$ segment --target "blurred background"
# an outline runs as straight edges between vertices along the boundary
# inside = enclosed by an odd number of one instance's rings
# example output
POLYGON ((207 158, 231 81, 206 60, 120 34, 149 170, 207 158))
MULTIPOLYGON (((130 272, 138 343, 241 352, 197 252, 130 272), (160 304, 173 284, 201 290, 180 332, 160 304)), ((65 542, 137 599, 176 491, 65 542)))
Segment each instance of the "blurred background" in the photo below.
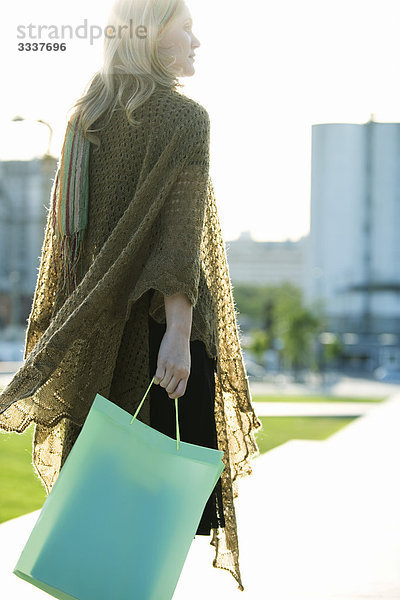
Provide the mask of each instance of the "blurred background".
MULTIPOLYGON (((398 24, 400 8, 397 2, 318 1, 268 3, 255 0, 246 1, 245 19, 241 1, 198 2, 188 2, 194 21, 193 29, 201 43, 196 56, 194 77, 181 78, 185 93, 206 106, 211 118, 211 174, 217 195, 249 373, 258 379, 266 371, 313 369, 318 371, 330 367, 384 377, 400 368, 400 306, 397 264, 400 255, 399 220, 400 83, 396 76, 399 60, 398 24)), ((23 337, 35 287, 50 191, 65 131, 66 114, 102 61, 102 36, 111 2, 70 2, 65 6, 43 0, 8 5, 3 48, 4 92, 1 99, 0 138, 0 361, 21 361, 23 350, 23 337), (27 51, 27 42, 65 43, 66 50, 27 51)))

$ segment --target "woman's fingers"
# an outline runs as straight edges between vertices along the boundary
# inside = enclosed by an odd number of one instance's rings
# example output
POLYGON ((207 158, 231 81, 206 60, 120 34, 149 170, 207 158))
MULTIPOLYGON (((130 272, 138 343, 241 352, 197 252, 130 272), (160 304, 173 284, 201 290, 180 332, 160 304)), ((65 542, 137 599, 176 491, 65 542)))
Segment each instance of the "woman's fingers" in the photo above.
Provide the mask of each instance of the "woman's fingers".
POLYGON ((165 389, 171 398, 175 398, 180 396, 183 395, 182 390, 184 383, 180 377, 178 376, 174 376, 176 377, 173 377, 168 385, 165 389))
POLYGON ((158 385, 159 384, 160 384, 163 379, 165 375, 165 369, 163 366, 159 365, 157 365, 156 374, 155 372, 154 379, 154 383, 158 385))
POLYGON ((187 382, 187 378, 183 379, 178 376, 171 379, 170 383, 165 387, 166 391, 171 399, 179 398, 183 396, 186 390, 187 382))
POLYGON ((184 394, 186 387, 186 381, 182 379, 178 376, 170 374, 170 375, 166 372, 165 376, 158 382, 155 377, 155 383, 159 383, 160 386, 164 388, 171 398, 175 398, 180 397, 184 394))
POLYGON ((185 336, 175 331, 167 330, 164 335, 160 345, 157 362, 157 367, 154 381, 165 389, 171 399, 180 397, 185 394, 187 382, 190 374, 190 346, 189 339, 185 336))
POLYGON ((180 380, 178 386, 170 396, 172 398, 178 398, 182 397, 185 393, 186 392, 187 380, 180 380))
POLYGON ((166 388, 169 384, 171 380, 173 377, 173 373, 165 368, 161 367, 159 367, 156 372, 155 381, 155 383, 157 383, 162 387, 166 388), (156 374, 159 373, 158 375, 156 374))

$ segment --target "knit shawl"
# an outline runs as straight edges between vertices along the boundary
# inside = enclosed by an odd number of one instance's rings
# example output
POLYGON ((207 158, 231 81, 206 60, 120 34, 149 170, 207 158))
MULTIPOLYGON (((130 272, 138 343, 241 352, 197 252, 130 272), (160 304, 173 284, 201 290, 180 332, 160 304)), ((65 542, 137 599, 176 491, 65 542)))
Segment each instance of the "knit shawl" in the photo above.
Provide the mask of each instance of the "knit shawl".
MULTIPOLYGON (((96 125, 101 143, 98 151, 90 144, 88 221, 84 234, 84 249, 78 261, 73 290, 63 286, 63 256, 53 228, 53 214, 61 192, 54 182, 42 250, 40 267, 26 334, 24 363, 0 395, 0 430, 22 432, 34 421, 33 464, 48 494, 52 488, 98 392, 133 414, 150 382, 148 350, 148 315, 165 323, 164 294, 185 293, 193 306, 192 340, 203 340, 209 356, 217 358, 215 408, 218 448, 224 452, 225 468, 221 476, 225 527, 212 529, 212 544, 215 548, 213 567, 230 570, 242 591, 234 500, 238 496, 237 479, 252 473, 250 462, 259 452, 253 433, 262 426, 253 409, 240 344, 234 302, 214 191, 209 171, 210 120, 206 108, 174 89, 157 88, 150 98, 135 110, 141 125, 134 127, 128 122, 123 107, 116 108, 109 118, 99 119, 96 125)), ((150 426, 148 396, 137 418, 150 426)))

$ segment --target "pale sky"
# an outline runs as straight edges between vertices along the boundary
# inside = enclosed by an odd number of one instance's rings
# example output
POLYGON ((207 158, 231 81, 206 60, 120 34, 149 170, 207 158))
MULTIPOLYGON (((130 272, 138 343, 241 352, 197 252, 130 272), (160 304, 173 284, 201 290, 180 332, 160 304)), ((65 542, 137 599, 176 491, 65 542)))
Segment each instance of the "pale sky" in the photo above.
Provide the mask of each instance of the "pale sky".
MULTIPOLYGON (((250 230, 254 239, 275 241, 300 238, 309 232, 311 126, 315 123, 345 122, 365 123, 373 112, 376 122, 400 122, 400 2, 396 0, 302 0, 241 0, 186 0, 194 20, 193 30, 202 45, 196 50, 195 76, 182 78, 186 93, 208 109, 211 121, 211 175, 214 184, 224 236, 227 240, 237 238, 242 230, 250 230)), ((67 50, 63 52, 19 52, 17 46, 22 40, 17 38, 17 25, 82 25, 104 27, 112 2, 108 0, 69 0, 65 2, 46 0, 20 0, 16 2, 4 1, 1 6, 2 34, 0 44, 2 63, 2 92, 0 102, 0 158, 4 160, 41 156, 47 149, 48 129, 33 119, 45 119, 54 129, 52 154, 59 155, 65 130, 67 112, 102 62, 102 38, 91 44, 89 39, 66 38, 67 50), (32 121, 12 123, 10 119, 18 114, 32 121)))

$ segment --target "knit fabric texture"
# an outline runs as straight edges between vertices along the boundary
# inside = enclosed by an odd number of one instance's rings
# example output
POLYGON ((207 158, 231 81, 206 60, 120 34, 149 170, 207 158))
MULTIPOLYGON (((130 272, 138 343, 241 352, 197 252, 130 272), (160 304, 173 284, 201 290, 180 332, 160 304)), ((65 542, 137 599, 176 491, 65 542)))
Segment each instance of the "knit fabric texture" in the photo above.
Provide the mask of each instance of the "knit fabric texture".
MULTIPOLYGON (((240 590, 244 590, 239 567, 239 550, 234 500, 238 495, 238 479, 252 473, 251 459, 260 454, 253 433, 262 426, 253 409, 240 343, 237 316, 212 181, 209 172, 210 119, 205 107, 175 89, 158 86, 148 100, 135 110, 134 117, 140 121, 139 127, 129 124, 122 104, 95 123, 101 144, 98 150, 90 144, 88 224, 83 237, 75 287, 68 292, 62 284, 62 262, 51 224, 52 205, 49 209, 36 287, 26 333, 24 363, 0 395, 0 429, 21 433, 34 421, 33 464, 49 494, 98 392, 133 415, 149 383, 148 314, 160 323, 165 323, 164 294, 185 293, 193 306, 191 340, 202 340, 209 356, 218 358, 215 379, 215 416, 219 449, 223 451, 225 468, 221 476, 225 527, 213 529, 210 544, 215 547, 214 567, 228 570, 235 578, 240 590)), ((137 418, 150 426, 149 394, 137 418)))

